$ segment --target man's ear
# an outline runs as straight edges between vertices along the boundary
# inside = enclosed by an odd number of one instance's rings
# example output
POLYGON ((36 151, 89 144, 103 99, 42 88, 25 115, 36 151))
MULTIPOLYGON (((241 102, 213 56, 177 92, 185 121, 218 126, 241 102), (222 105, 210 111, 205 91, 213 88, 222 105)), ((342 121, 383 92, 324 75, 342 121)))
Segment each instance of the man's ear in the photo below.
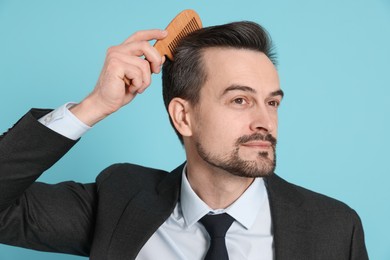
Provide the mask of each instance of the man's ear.
POLYGON ((184 137, 185 136, 191 136, 192 134, 191 122, 190 117, 190 106, 189 102, 181 98, 175 97, 170 102, 168 107, 168 111, 172 122, 177 131, 184 137))

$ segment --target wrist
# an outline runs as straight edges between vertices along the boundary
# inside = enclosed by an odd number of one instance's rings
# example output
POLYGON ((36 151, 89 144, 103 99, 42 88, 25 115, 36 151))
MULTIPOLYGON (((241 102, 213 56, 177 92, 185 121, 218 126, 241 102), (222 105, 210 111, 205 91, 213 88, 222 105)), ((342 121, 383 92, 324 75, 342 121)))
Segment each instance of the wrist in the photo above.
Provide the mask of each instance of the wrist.
POLYGON ((109 115, 110 113, 105 112, 101 110, 98 104, 94 101, 87 97, 87 98, 80 102, 80 103, 73 106, 69 109, 69 111, 85 124, 91 127, 109 115))

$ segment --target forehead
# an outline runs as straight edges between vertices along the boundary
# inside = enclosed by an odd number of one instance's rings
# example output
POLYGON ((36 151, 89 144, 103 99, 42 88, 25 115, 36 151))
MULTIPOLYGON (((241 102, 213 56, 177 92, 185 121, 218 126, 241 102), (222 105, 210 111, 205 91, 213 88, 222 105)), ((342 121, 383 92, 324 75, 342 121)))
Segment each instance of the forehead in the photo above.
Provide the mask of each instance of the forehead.
POLYGON ((252 88, 259 92, 272 92, 280 89, 279 84, 279 79, 277 71, 274 65, 264 53, 257 51, 245 49, 223 48, 209 48, 204 50, 203 57, 203 61, 207 78, 206 83, 202 89, 208 92, 219 92, 232 85, 236 85, 247 86, 252 88))

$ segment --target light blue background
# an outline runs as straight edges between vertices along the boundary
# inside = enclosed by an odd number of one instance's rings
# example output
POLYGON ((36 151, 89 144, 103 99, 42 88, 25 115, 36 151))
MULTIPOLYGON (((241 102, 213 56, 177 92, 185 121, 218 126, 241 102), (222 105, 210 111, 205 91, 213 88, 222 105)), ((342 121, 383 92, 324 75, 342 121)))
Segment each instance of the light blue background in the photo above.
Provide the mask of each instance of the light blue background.
MULTIPOLYGON (((79 101, 93 88, 102 66, 107 48, 120 42, 139 29, 162 28, 180 11, 189 8, 197 10, 206 26, 241 20, 252 20, 260 23, 268 29, 275 42, 279 58, 279 69, 282 87, 286 94, 280 113, 278 160, 277 172, 288 180, 344 201, 356 210, 362 218, 370 258, 376 260, 390 260, 390 192, 389 139, 390 55, 390 0, 272 1, 247 0, 235 1, 191 1, 175 0, 153 1, 102 1, 72 0, 54 1, 0 0, 0 132, 4 131, 32 107, 56 107, 68 101, 79 101)), ((171 170, 184 160, 184 153, 169 123, 162 103, 160 75, 156 75, 150 88, 130 105, 99 124, 82 139, 73 150, 43 176, 41 180, 55 182, 72 179, 82 182, 92 182, 100 170, 113 163, 126 161, 171 170)), ((86 259, 78 257, 38 252, 0 245, 0 260, 37 259, 86 259)))

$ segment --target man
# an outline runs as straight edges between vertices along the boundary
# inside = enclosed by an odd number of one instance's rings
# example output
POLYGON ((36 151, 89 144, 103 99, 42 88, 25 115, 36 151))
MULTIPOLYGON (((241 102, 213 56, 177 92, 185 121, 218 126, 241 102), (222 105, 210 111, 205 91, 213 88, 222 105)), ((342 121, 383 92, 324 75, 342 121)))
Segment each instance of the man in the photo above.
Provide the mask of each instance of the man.
POLYGON ((141 31, 133 35, 122 44, 109 49, 103 69, 95 89, 80 104, 68 104, 54 111, 32 109, 0 140, 0 207, 1 213, 0 242, 39 250, 59 252, 88 256, 92 259, 204 259, 311 259, 368 259, 365 247, 363 231, 358 215, 345 204, 288 183, 273 173, 275 166, 275 151, 277 132, 277 110, 284 94, 280 87, 270 40, 263 28, 252 22, 240 22, 199 29, 182 40, 175 53, 175 61, 165 60, 147 41, 166 37, 167 32, 158 30, 141 31), (92 185, 69 182, 52 185, 34 182, 40 175, 70 149, 87 129, 130 102, 149 86, 151 73, 159 73, 163 63, 163 97, 172 123, 185 149, 187 161, 169 174, 163 171, 130 164, 115 164, 103 171, 92 185), (222 234, 214 235, 212 229, 219 229, 223 222, 226 227, 222 234), (130 81, 131 85, 125 85, 125 77, 130 81))

